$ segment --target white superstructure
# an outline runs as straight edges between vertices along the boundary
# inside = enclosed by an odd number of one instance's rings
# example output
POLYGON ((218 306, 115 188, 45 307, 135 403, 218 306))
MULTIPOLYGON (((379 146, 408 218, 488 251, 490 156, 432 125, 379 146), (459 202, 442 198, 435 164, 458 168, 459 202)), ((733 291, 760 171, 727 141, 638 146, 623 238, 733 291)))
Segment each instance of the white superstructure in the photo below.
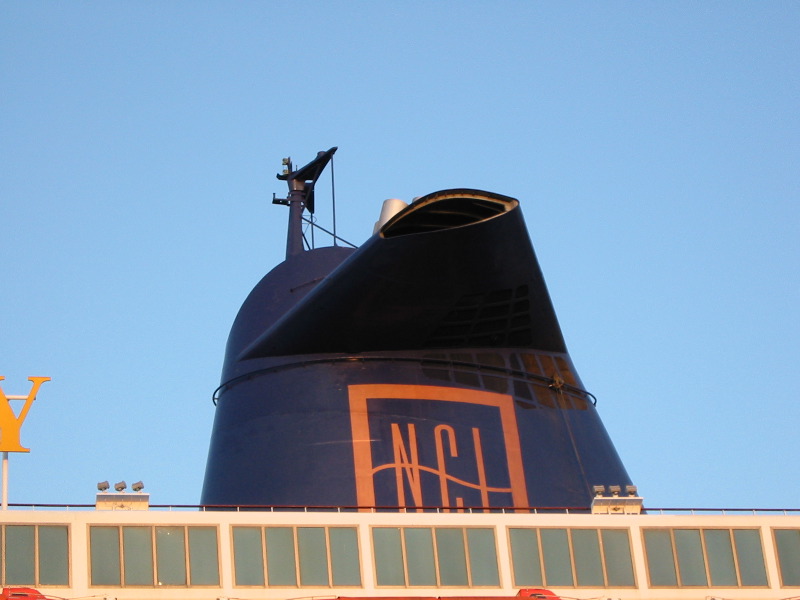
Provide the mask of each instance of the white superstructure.
POLYGON ((780 599, 800 596, 800 511, 661 512, 644 514, 588 514, 513 512, 376 512, 341 509, 296 509, 205 511, 199 509, 159 507, 125 510, 132 505, 120 501, 115 511, 89 508, 40 508, 7 510, 2 516, 3 586, 33 586, 48 595, 67 598, 210 600, 222 598, 283 599, 306 597, 512 597, 522 589, 545 587, 564 598, 653 599, 780 599))

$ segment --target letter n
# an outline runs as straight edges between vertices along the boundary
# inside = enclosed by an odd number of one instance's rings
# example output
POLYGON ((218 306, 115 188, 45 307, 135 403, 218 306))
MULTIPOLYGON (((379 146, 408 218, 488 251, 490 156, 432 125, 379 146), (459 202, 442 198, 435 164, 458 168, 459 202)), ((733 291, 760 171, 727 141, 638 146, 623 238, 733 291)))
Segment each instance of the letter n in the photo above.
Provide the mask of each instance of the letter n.
POLYGON ((399 507, 407 506, 405 498, 405 490, 403 478, 404 471, 408 481, 414 506, 422 506, 422 495, 416 433, 415 424, 408 424, 408 431, 410 451, 410 457, 401 434, 400 425, 392 422, 391 426, 398 501, 399 507))

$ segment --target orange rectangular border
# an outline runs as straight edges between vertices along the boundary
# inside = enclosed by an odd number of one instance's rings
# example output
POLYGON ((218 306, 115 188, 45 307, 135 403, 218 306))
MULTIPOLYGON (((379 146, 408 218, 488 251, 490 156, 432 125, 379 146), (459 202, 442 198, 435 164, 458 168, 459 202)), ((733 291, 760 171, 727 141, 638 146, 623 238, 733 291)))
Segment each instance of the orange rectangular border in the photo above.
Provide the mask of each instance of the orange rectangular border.
POLYGON ((348 386, 357 496, 358 505, 364 507, 375 507, 375 496, 368 408, 367 404, 369 399, 429 400, 483 405, 495 407, 499 409, 506 450, 506 457, 512 493, 513 505, 520 508, 529 506, 522 459, 521 447, 512 395, 450 387, 394 384, 364 384, 348 386))

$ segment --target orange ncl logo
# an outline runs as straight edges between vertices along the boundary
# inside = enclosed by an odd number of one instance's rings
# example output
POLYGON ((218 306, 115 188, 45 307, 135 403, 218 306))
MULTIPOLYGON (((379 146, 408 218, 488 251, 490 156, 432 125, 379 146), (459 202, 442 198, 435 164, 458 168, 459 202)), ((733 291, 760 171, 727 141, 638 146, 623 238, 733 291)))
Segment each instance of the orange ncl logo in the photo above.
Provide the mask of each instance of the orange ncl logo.
POLYGON ((380 385, 349 385, 349 395, 358 506, 392 505, 413 507, 434 506, 527 507, 528 503, 518 430, 512 397, 505 394, 439 386, 378 384, 380 385))

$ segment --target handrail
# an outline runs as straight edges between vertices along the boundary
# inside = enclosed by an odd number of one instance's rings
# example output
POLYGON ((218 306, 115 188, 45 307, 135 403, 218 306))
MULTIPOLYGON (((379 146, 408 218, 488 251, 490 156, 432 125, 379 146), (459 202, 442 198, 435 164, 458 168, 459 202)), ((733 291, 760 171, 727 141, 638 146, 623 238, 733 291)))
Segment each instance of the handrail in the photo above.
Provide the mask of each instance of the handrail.
MULTIPOLYGON (((216 407, 222 392, 232 387, 257 376, 279 371, 322 364, 343 362, 347 363, 356 362, 394 362, 419 363, 428 366, 438 366, 450 368, 457 367, 462 367, 480 372, 486 372, 519 379, 525 379, 532 384, 552 388, 555 382, 553 378, 540 374, 522 370, 483 364, 479 362, 447 359, 439 359, 428 356, 404 356, 400 354, 385 355, 375 354, 355 355, 344 354, 340 355, 331 355, 319 358, 305 358, 298 360, 283 362, 237 376, 219 385, 212 393, 212 402, 216 407)), ((597 398, 590 391, 563 382, 558 389, 565 391, 572 395, 585 395, 590 398, 593 406, 597 406, 597 398)))
MULTIPOLYGON (((241 505, 217 504, 149 504, 149 510, 185 510, 249 512, 253 511, 272 512, 332 512, 417 513, 524 514, 591 514, 590 507, 556 507, 531 506, 527 507, 439 506, 370 506, 348 505, 336 506, 318 505, 263 505, 259 504, 241 505)), ((643 509, 643 515, 686 514, 694 515, 701 514, 750 514, 754 515, 775 513, 790 516, 800 516, 800 508, 726 508, 648 507, 643 509)), ((28 503, 9 503, 9 509, 46 509, 79 510, 96 509, 96 504, 28 503)))
POLYGON ((780 513, 784 514, 795 513, 800 515, 800 508, 696 508, 646 508, 645 510, 651 514, 656 513, 663 514, 686 513, 694 515, 698 513, 710 513, 726 515, 729 513, 749 513, 755 515, 762 513, 780 513))

